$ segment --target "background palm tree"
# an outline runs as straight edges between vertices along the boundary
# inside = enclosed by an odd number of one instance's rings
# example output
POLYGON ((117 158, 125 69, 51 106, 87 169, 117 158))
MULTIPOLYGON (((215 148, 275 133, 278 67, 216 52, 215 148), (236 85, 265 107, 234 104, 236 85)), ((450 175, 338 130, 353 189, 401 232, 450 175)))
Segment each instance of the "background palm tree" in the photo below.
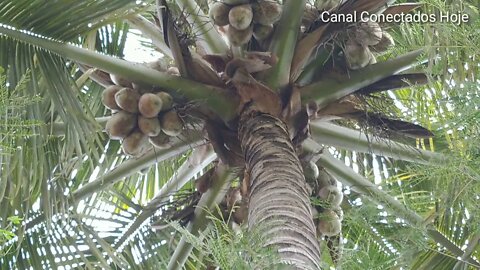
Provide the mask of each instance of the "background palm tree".
MULTIPOLYGON (((242 251, 247 267, 269 265, 276 255, 262 249, 266 242, 281 248, 280 261, 298 265, 337 266, 346 269, 473 269, 479 266, 478 177, 477 113, 478 85, 478 1, 446 2, 431 1, 421 7, 422 12, 459 11, 469 14, 471 19, 467 25, 435 24, 382 25, 394 38, 396 45, 385 53, 375 55, 378 63, 355 70, 347 69, 345 41, 351 37, 346 25, 326 25, 312 19, 303 9, 308 3, 324 9, 326 2, 285 1, 283 13, 269 41, 250 40, 248 45, 232 48, 229 58, 224 55, 228 48, 219 29, 205 15, 212 3, 189 0, 151 2, 147 1, 16 1, 0 2, 0 62, 5 78, 2 82, 1 182, 0 187, 1 220, 6 231, 0 261, 2 268, 136 268, 140 269, 185 267, 195 269, 217 265, 229 269, 229 250, 242 251), (170 142, 168 149, 150 148, 142 157, 130 158, 121 154, 120 142, 108 139, 102 131, 110 112, 101 104, 102 89, 112 82, 107 73, 119 75, 137 83, 157 86, 173 95, 179 112, 186 124, 182 135, 170 142), (345 198, 341 206, 345 213, 342 234, 330 237, 319 234, 320 245, 316 244, 310 203, 322 213, 328 207, 316 198, 310 200, 304 176, 314 190, 318 182, 306 173, 312 161, 343 184, 345 198), (144 45, 162 52, 179 70, 181 78, 112 57, 122 56, 126 42, 134 28, 150 39, 144 45), (221 211, 229 211, 231 198, 242 183, 244 200, 249 200, 248 232, 233 235, 229 226, 222 226, 213 207, 220 202, 221 211), (274 219, 298 218, 296 229, 305 232, 303 236, 277 238, 270 232, 287 226, 283 223, 262 224, 269 214, 274 219), (271 182, 266 174, 268 165, 281 175, 271 182), (294 243, 300 256, 298 260, 289 253, 294 243), (421 124, 436 133, 434 140, 428 130, 404 120, 421 124), (178 220, 180 225, 165 226, 165 220, 178 220), (303 202, 289 213, 285 209, 299 201, 303 202), (268 51, 277 57, 257 53, 251 51, 268 51), (12 216, 23 218, 21 226, 12 216), (252 246, 264 251, 248 252, 252 246)), ((410 11, 416 4, 386 8, 392 1, 347 1, 338 10, 345 13, 361 10, 388 12, 410 11)))

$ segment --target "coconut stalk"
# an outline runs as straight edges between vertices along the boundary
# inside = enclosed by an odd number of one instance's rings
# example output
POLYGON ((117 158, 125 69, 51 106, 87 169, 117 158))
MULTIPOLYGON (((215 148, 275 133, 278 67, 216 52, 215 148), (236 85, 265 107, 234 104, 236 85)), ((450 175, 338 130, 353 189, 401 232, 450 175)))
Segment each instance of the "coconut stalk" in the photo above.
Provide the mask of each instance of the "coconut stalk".
POLYGON ((236 101, 229 96, 228 92, 216 87, 207 85, 179 77, 166 74, 141 65, 133 65, 130 62, 113 57, 94 52, 68 44, 59 42, 36 36, 5 26, 0 25, 0 33, 29 44, 48 50, 61 56, 87 65, 96 67, 112 74, 131 79, 134 82, 155 85, 159 86, 170 92, 175 92, 185 97, 190 100, 195 100, 200 101, 217 114, 224 117, 224 120, 229 120, 235 116, 236 101))
POLYGON ((301 92, 302 102, 305 104, 311 101, 317 102, 320 108, 322 108, 334 101, 353 93, 356 91, 387 77, 394 74, 401 72, 415 66, 418 62, 417 58, 423 53, 423 50, 417 50, 403 55, 394 59, 367 66, 361 69, 355 71, 351 71, 348 75, 348 79, 341 80, 337 78, 326 78, 301 88, 301 92))
POLYGON ((166 44, 160 29, 155 25, 144 17, 140 15, 136 15, 128 19, 127 22, 142 32, 142 34, 149 38, 152 42, 162 53, 170 58, 174 58, 170 49, 166 44))
MULTIPOLYGON (((212 180, 212 187, 205 193, 202 196, 194 211, 194 218, 187 226, 187 230, 191 233, 196 236, 206 228, 210 221, 208 215, 215 206, 220 203, 229 188, 231 180, 234 180, 235 174, 231 172, 226 164, 219 163, 216 168, 211 180, 212 180)), ((182 237, 170 259, 167 269, 170 270, 182 269, 182 268, 193 248, 191 244, 187 242, 186 236, 182 236, 182 237)))
MULTIPOLYGON (((295 74, 291 74, 291 79, 297 83, 301 87, 310 84, 315 78, 315 74, 324 67, 331 55, 331 52, 324 47, 320 46, 314 55, 307 60, 305 60, 306 63, 302 66, 301 71, 297 68, 299 75, 295 74)), ((294 67, 292 67, 292 72, 294 67)))
POLYGON ((160 205, 169 199, 169 195, 174 193, 181 189, 186 184, 197 174, 199 173, 215 160, 217 156, 216 155, 211 147, 206 148, 204 147, 197 147, 182 165, 177 169, 175 174, 166 182, 150 202, 144 206, 142 211, 131 224, 127 230, 117 242, 116 247, 120 247, 128 238, 140 228, 143 223, 155 213, 160 205))
POLYGON ((297 0, 293 1, 284 1, 283 10, 288 12, 283 12, 277 27, 273 35, 269 51, 278 58, 278 63, 269 70, 264 78, 264 82, 272 89, 278 91, 289 83, 291 65, 294 54, 300 27, 305 5, 306 5, 306 0, 297 0))
POLYGON ((208 15, 203 12, 202 10, 194 0, 178 0, 177 3, 181 10, 186 14, 195 14, 195 16, 186 16, 187 21, 191 24, 193 29, 195 29, 195 33, 199 35, 197 39, 202 47, 206 50, 208 54, 224 53, 229 49, 223 39, 214 26, 208 15))
POLYGON ((358 91, 357 93, 361 94, 366 95, 373 93, 381 92, 389 90, 395 90, 409 87, 414 86, 418 86, 427 84, 429 82, 428 77, 425 73, 412 73, 408 74, 402 74, 390 76, 358 91))
MULTIPOLYGON (((294 56, 292 60, 291 69, 290 79, 296 82, 300 75, 306 71, 303 70, 308 69, 312 70, 312 66, 308 67, 305 66, 308 62, 315 61, 315 59, 319 57, 318 52, 321 51, 325 51, 325 47, 317 45, 321 43, 325 33, 328 27, 328 24, 325 24, 312 32, 308 34, 299 41, 295 49, 294 56), (313 50, 319 50, 312 56, 313 50)), ((323 53, 325 57, 329 57, 333 52, 329 51, 327 53, 323 53)), ((314 64, 315 69, 319 65, 314 64)))
MULTIPOLYGON (((371 182, 358 174, 349 167, 328 153, 323 153, 318 161, 317 165, 324 167, 327 171, 346 185, 351 186, 355 191, 360 193, 379 203, 384 204, 394 215, 403 219, 412 226, 425 229, 430 238, 444 247, 457 257, 461 257, 465 255, 463 251, 455 244, 448 239, 436 229, 415 212, 409 209, 402 203, 379 188, 371 182)), ((464 260, 475 266, 480 267, 480 264, 474 260, 470 255, 464 260)))
POLYGON ((441 154, 423 150, 414 147, 389 140, 376 137, 372 135, 369 137, 359 131, 347 128, 326 122, 319 121, 315 121, 310 124, 311 135, 314 141, 322 144, 353 151, 368 153, 373 153, 377 155, 389 157, 396 159, 423 164, 438 163, 445 159, 441 154))

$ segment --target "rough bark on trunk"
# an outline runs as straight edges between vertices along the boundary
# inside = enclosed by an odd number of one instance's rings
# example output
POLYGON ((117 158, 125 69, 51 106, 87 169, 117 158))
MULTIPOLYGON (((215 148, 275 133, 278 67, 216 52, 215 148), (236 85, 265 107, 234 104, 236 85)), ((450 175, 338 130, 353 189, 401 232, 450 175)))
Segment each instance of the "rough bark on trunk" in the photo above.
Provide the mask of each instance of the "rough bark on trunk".
POLYGON ((320 269, 320 251, 316 235, 316 229, 312 217, 309 198, 303 173, 300 162, 290 141, 286 125, 276 117, 258 112, 252 112, 242 115, 239 125, 239 137, 245 158, 247 170, 250 180, 248 227, 251 228, 263 224, 268 226, 260 226, 261 232, 267 241, 266 245, 277 249, 282 261, 292 265, 294 269, 320 269))

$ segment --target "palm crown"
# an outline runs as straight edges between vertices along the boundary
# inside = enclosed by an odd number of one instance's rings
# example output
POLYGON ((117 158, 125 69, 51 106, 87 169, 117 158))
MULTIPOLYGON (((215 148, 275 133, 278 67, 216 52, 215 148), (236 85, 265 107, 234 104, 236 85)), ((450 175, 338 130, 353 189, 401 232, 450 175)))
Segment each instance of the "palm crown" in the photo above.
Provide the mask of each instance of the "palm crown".
POLYGON ((315 269, 332 266, 354 269, 392 268, 433 269, 466 269, 479 266, 478 179, 474 146, 465 143, 476 136, 475 113, 469 110, 479 91, 475 88, 478 53, 472 45, 479 40, 477 19, 461 26, 389 25, 371 21, 327 24, 320 19, 322 10, 344 15, 363 11, 388 14, 406 13, 420 8, 427 13, 457 7, 472 15, 479 12, 473 3, 424 5, 409 3, 393 5, 392 1, 294 1, 246 0, 202 1, 187 0, 127 1, 15 1, 0 2, 0 64, 5 74, 2 84, 5 132, 0 132, 2 169, 0 187, 1 221, 6 229, 0 265, 6 268, 169 268, 269 268, 287 264, 298 269, 315 269), (130 29, 138 30, 151 41, 147 45, 165 56, 140 65, 120 60, 130 29), (447 49, 448 41, 441 38, 455 31, 468 35, 460 49, 447 49), (427 45, 439 47, 421 49, 420 30, 432 35, 427 45), (441 130, 448 122, 464 127, 441 130), (468 87, 455 88, 450 83, 463 81, 468 87), (449 102, 438 102, 447 88, 449 102), (444 154, 436 153, 443 143, 448 144, 444 154), (453 111, 461 109, 466 117, 458 118, 453 111), (17 216, 25 219, 20 225, 17 216))

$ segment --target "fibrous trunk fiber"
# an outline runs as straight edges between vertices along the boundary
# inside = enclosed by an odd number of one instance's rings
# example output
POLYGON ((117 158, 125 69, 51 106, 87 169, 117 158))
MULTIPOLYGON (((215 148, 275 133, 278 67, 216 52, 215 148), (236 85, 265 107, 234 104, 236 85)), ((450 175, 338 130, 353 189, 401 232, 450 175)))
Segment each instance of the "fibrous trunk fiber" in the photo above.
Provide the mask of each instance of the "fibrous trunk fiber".
POLYGON ((300 163, 290 139, 286 125, 279 119, 273 116, 254 111, 242 115, 239 125, 239 136, 246 163, 246 168, 250 181, 248 227, 253 228, 260 225, 261 232, 266 242, 266 246, 271 246, 278 250, 282 262, 290 264, 297 269, 320 269, 320 252, 310 206, 310 202, 302 169, 300 163))

